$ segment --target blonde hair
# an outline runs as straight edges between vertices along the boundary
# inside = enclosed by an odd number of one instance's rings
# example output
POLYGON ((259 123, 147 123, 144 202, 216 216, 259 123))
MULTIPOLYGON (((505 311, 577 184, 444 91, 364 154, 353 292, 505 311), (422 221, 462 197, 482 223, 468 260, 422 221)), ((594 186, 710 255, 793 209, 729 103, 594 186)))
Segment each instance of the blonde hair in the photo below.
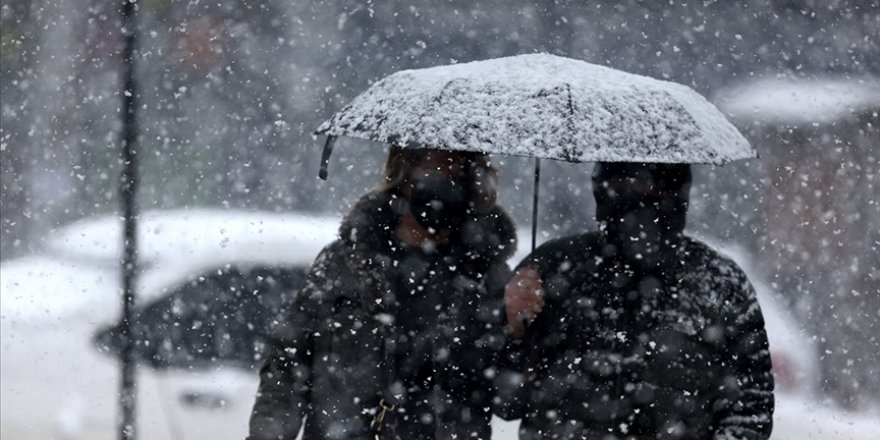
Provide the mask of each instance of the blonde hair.
MULTIPOLYGON (((495 204, 497 197, 497 170, 492 164, 488 155, 480 153, 455 151, 455 154, 466 173, 471 184, 471 195, 475 210, 481 213, 488 212, 495 204)), ((419 148, 407 148, 396 146, 391 146, 385 164, 377 191, 388 194, 398 194, 403 186, 409 182, 413 169, 427 157, 434 150, 419 148)))

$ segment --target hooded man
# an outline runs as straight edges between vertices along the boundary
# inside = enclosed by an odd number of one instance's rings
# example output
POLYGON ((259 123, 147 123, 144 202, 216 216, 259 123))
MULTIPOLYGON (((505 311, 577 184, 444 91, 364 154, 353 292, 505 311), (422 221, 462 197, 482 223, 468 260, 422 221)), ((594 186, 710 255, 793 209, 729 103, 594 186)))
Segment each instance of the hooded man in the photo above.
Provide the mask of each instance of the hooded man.
POLYGON ((510 351, 509 364, 497 377, 496 411, 506 418, 521 418, 520 439, 768 439, 772 427, 773 381, 764 321, 752 287, 742 269, 704 244, 684 234, 691 176, 689 165, 599 163, 594 171, 593 183, 599 231, 554 240, 539 247, 521 263, 505 291, 508 325, 514 336, 522 337, 519 347, 510 351), (526 330, 523 317, 531 322, 526 330))

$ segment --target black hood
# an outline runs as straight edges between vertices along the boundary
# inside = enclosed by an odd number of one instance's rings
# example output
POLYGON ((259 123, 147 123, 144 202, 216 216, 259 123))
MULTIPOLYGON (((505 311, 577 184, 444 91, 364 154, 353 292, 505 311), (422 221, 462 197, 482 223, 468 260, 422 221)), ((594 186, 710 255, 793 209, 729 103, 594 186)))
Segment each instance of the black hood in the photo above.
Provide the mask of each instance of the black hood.
POLYGON ((690 165, 681 164, 599 163, 595 167, 593 177, 593 189, 596 202, 596 218, 600 225, 603 238, 609 244, 606 254, 620 257, 637 266, 658 266, 679 241, 685 227, 691 177, 690 165))

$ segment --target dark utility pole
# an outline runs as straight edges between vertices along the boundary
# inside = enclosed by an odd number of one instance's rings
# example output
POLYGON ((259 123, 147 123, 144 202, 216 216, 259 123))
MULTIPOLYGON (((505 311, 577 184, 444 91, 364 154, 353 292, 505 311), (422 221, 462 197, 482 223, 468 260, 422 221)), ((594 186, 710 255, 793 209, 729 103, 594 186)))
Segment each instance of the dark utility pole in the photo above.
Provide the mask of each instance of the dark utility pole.
POLYGON ((120 198, 122 204, 123 220, 122 288, 123 298, 122 304, 121 335, 124 341, 120 358, 121 376, 119 397, 120 411, 118 430, 119 440, 134 440, 136 436, 135 410, 136 404, 135 358, 135 313, 134 309, 137 268, 137 257, 136 224, 137 219, 136 192, 138 183, 136 150, 138 137, 137 106, 138 93, 135 76, 136 48, 136 0, 120 0, 123 2, 121 10, 123 43, 122 54, 122 127, 120 135, 122 169, 120 179, 120 198))

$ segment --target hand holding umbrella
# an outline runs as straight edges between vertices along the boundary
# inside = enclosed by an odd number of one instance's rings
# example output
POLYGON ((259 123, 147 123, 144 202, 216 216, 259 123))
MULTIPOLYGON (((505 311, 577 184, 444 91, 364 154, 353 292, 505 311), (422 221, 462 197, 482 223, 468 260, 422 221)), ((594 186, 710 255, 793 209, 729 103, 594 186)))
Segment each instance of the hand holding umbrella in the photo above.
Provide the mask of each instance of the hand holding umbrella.
POLYGON ((543 291, 543 283, 536 269, 528 265, 517 270, 512 278, 505 287, 505 293, 504 300, 508 327, 515 338, 522 338, 525 334, 526 327, 533 322, 544 306, 543 291))

